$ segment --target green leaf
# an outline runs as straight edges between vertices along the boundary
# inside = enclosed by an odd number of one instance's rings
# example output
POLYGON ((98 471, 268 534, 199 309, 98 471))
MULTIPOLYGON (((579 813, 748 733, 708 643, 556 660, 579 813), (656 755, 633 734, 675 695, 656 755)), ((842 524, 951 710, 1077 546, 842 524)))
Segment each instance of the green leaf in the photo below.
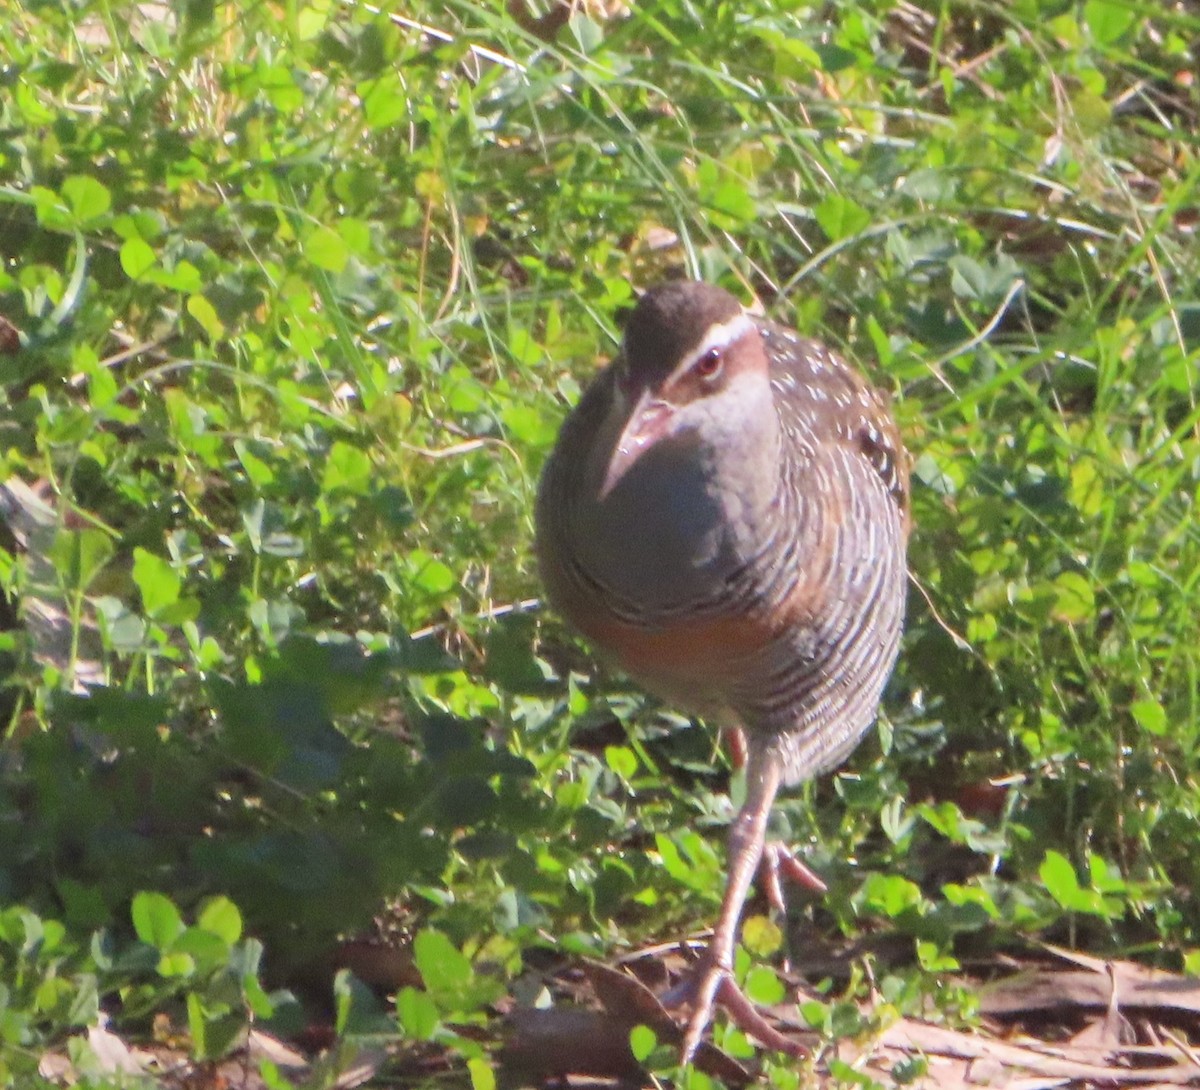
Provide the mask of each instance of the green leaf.
POLYGON ((608 746, 605 750, 605 761, 609 768, 622 779, 628 781, 636 774, 638 767, 638 759, 636 755, 629 747, 621 746, 608 746))
POLYGON ((494 1070, 489 1062, 477 1057, 473 1057, 467 1060, 467 1065, 473 1090, 496 1090, 496 1079, 494 1070))
POLYGON ((309 0, 301 6, 296 17, 296 26, 299 40, 303 42, 311 41, 319 35, 328 23, 330 12, 330 0, 309 0))
POLYGON ((425 984, 431 993, 451 996, 461 994, 472 981, 473 970, 469 961, 450 941, 443 933, 432 929, 425 929, 418 933, 414 942, 414 960, 425 984))
POLYGON ((1101 856, 1089 851, 1087 859, 1089 876, 1092 887, 1102 893, 1122 893, 1127 892, 1128 886, 1118 869, 1107 861, 1101 856))
POLYGON ((767 1006, 782 1003, 786 997, 786 988, 776 972, 766 966, 754 966, 746 975, 744 989, 747 997, 754 1003, 767 1006))
POLYGON ((1010 257, 1003 255, 986 264, 980 262, 964 254, 958 254, 950 259, 949 266, 952 272, 951 289, 959 297, 978 301, 989 306, 996 305, 1006 294, 1020 275, 1020 269, 1010 257))
POLYGON ((450 408, 455 412, 464 415, 478 412, 488 404, 488 393, 479 381, 464 368, 457 365, 449 371, 443 381, 442 394, 450 408))
POLYGON ((250 972, 242 976, 242 987, 246 1002, 251 1012, 256 1018, 265 1019, 273 1017, 277 1012, 277 1006, 271 997, 266 993, 257 977, 250 972))
POLYGON ((98 982, 94 974, 88 973, 76 978, 72 983, 70 1003, 65 1016, 68 1025, 81 1027, 95 1024, 100 1011, 98 982))
POLYGON ((188 952, 165 952, 160 958, 156 967, 159 975, 165 978, 184 978, 192 976, 196 971, 196 961, 188 952))
POLYGON ((115 404, 120 390, 110 370, 101 367, 91 372, 88 376, 88 395, 94 410, 109 413, 114 411, 121 412, 120 407, 115 404))
POLYGON ((757 217, 757 205, 749 191, 747 182, 731 170, 710 159, 705 159, 699 165, 696 172, 699 198, 711 212, 723 214, 740 223, 752 222, 757 217))
POLYGON ((800 1013, 810 1027, 829 1035, 832 1018, 831 1007, 818 999, 810 999, 799 1002, 800 1013))
POLYGON ((179 260, 172 269, 154 269, 149 278, 154 282, 175 291, 188 294, 200 293, 204 288, 204 280, 196 266, 186 260, 179 260))
POLYGON ((218 340, 224 335, 225 329, 213 305, 203 294, 193 294, 188 297, 186 304, 186 309, 188 313, 202 328, 211 340, 218 340))
POLYGON ((411 582, 412 586, 434 596, 443 596, 458 583, 454 573, 443 561, 430 556, 422 550, 415 550, 408 556, 409 564, 413 572, 411 582))
POLYGON ((349 1024, 352 1011, 354 996, 354 978, 349 969, 340 969, 335 975, 333 986, 333 992, 335 1000, 335 1030, 340 1035, 344 1034, 349 1024))
POLYGON ((167 957, 177 957, 185 954, 193 960, 195 972, 203 974, 210 973, 225 966, 230 956, 230 944, 219 935, 198 927, 189 927, 172 943, 170 952, 167 957))
POLYGON ((141 941, 159 950, 165 950, 184 932, 185 926, 178 910, 169 898, 159 892, 140 892, 134 896, 131 907, 131 917, 135 932, 141 941))
POLYGON ((264 488, 275 482, 275 472, 268 463, 258 457, 245 440, 238 439, 234 444, 234 450, 251 483, 258 488, 264 488))
POLYGON ((575 39, 581 54, 585 56, 590 56, 598 50, 604 41, 604 27, 600 22, 589 17, 584 10, 578 9, 573 11, 568 21, 568 25, 575 39))
POLYGON ((242 933, 242 918, 237 906, 225 896, 215 896, 205 902, 201 909, 197 921, 197 926, 220 937, 231 946, 240 940, 242 933))
POLYGON ((139 280, 157 264, 157 255, 151 246, 139 237, 132 237, 125 241, 120 248, 119 258, 122 269, 132 280, 139 280))
POLYGON ((1054 580, 1054 593, 1053 614, 1057 619, 1070 623, 1077 623, 1088 619, 1095 614, 1095 596, 1090 582, 1082 575, 1076 572, 1064 572, 1054 580))
POLYGON ((530 331, 522 327, 515 327, 510 331, 508 339, 508 349, 514 361, 523 365, 534 365, 545 356, 545 350, 534 337, 530 331))
POLYGON ((62 184, 60 191, 68 206, 74 214, 75 221, 79 226, 83 226, 105 215, 111 207, 111 196, 108 189, 97 180, 89 176, 74 175, 67 178, 62 184))
POLYGON ((655 838, 657 850, 662 863, 669 876, 681 882, 688 883, 693 879, 692 868, 682 857, 673 839, 664 833, 657 833, 655 838))
POLYGON ((401 81, 395 73, 386 72, 378 78, 361 83, 357 89, 367 124, 372 129, 384 128, 404 120, 409 114, 408 99, 401 81))
POLYGON ((134 550, 133 578, 141 593, 144 611, 151 617, 157 616, 178 601, 182 587, 182 577, 168 561, 137 546, 134 550))
POLYGON ((629 1035, 630 1048, 635 1060, 640 1063, 646 1060, 657 1046, 658 1040, 656 1035, 650 1027, 643 1024, 638 1024, 631 1029, 629 1035))
POLYGON ((754 915, 746 919, 742 931, 742 945, 755 956, 761 958, 770 957, 783 947, 783 934, 779 926, 766 916, 754 915))
POLYGON ((364 494, 368 489, 372 480, 372 466, 370 458, 366 452, 354 445, 340 441, 334 443, 328 454, 322 479, 322 491, 327 492, 343 489, 358 494, 364 494))
POLYGON ((1075 869, 1069 860, 1059 852, 1051 850, 1047 852, 1039 870, 1039 875, 1047 891, 1062 907, 1071 908, 1076 900, 1080 889, 1075 869))
POLYGON ((206 1028, 207 1029, 202 1000, 196 992, 189 992, 186 1001, 186 1007, 188 1018, 188 1026, 192 1047, 197 1056, 208 1056, 206 1028))
POLYGON ((1103 45, 1110 45, 1121 40, 1143 15, 1143 8, 1132 0, 1086 0, 1083 11, 1083 21, 1096 41, 1103 45))
POLYGON ((556 435, 553 425, 547 420, 545 413, 533 405, 519 404, 508 404, 501 411, 501 418, 509 437, 531 448, 550 447, 556 435))
POLYGON ((339 273, 346 267, 350 256, 350 249, 338 233, 328 226, 320 226, 308 234, 302 242, 302 251, 305 257, 317 267, 330 272, 339 273))
POLYGON ((50 977, 43 980, 37 985, 33 999, 33 1007, 40 1015, 58 1015, 69 1006, 74 989, 73 982, 61 977, 50 977))
POLYGON ((918 907, 922 901, 920 889, 916 884, 899 875, 887 875, 879 873, 872 873, 864 884, 862 895, 867 908, 891 918, 899 916, 907 911, 918 907))
POLYGON ((440 1024, 440 1017, 437 1006, 433 1000, 426 992, 407 986, 400 990, 395 999, 395 1010, 400 1027, 406 1036, 416 1040, 427 1041, 433 1039, 440 1024))
POLYGON ((1163 706, 1159 701, 1152 699, 1145 699, 1133 703, 1130 708, 1131 714, 1138 725, 1144 730, 1151 734, 1158 736, 1163 736, 1167 733, 1168 725, 1166 712, 1163 706))
POLYGON ((859 233, 871 223, 871 216, 868 211, 849 198, 837 193, 832 193, 823 199, 814 209, 814 215, 818 224, 832 243, 859 233))
POLYGON ((87 589, 108 563, 114 552, 114 547, 110 534, 98 529, 61 530, 56 534, 50 554, 59 577, 65 587, 70 590, 83 591, 87 589))
POLYGON ((977 261, 965 255, 957 255, 949 262, 952 271, 951 288, 956 296, 971 299, 980 299, 986 296, 990 279, 986 269, 977 261))
POLYGON ((936 943, 926 940, 922 940, 917 942, 917 959, 923 970, 933 973, 944 973, 957 971, 960 967, 958 961, 950 954, 941 949, 936 943))
POLYGON ((942 887, 942 892, 948 903, 957 907, 969 906, 981 909, 984 914, 992 919, 997 919, 1001 918, 1001 913, 992 896, 986 889, 973 886, 964 886, 953 883, 948 883, 942 887))

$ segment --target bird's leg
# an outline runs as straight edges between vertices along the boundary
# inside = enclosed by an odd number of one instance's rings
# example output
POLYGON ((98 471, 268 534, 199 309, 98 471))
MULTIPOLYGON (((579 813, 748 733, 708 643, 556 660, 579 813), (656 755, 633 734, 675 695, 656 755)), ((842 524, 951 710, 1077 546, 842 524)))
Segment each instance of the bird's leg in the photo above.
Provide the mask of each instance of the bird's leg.
POLYGON ((771 906, 782 915, 786 912, 786 903, 780 878, 781 874, 791 881, 817 893, 827 892, 828 886, 784 844, 774 841, 764 844, 760 872, 763 890, 771 906))
POLYGON ((748 746, 744 730, 737 726, 727 726, 722 732, 722 736, 727 746, 731 763, 735 771, 740 771, 746 764, 748 757, 748 746))
MULTIPOLYGON (((787 911, 780 875, 817 893, 827 892, 827 886, 819 876, 795 856, 789 848, 777 842, 766 842, 763 847, 760 870, 763 890, 771 906, 782 914, 787 911)), ((732 765, 737 770, 743 769, 747 761, 748 747, 744 731, 739 727, 731 727, 724 732, 732 765)))
POLYGON ((688 997, 692 1007, 681 1047, 681 1062, 691 1059, 711 1018, 715 1005, 724 1007, 739 1027, 768 1046, 795 1054, 803 1054, 803 1050, 772 1028, 737 987, 732 978, 733 954, 739 920, 753 878, 763 854, 764 836, 769 812, 780 784, 781 762, 778 752, 771 746, 756 745, 748 752, 746 800, 730 828, 728 843, 728 876, 720 913, 708 946, 688 983, 688 997))

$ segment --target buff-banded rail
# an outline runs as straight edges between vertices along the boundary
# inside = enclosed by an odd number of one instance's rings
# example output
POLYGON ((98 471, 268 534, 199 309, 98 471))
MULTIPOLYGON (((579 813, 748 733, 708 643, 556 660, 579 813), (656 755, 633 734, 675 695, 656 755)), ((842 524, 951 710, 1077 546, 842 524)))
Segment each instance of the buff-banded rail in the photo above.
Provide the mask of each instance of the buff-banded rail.
POLYGON ((728 833, 727 886, 713 936, 677 999, 689 1007, 681 1058, 690 1060, 717 1006, 768 1047, 802 1051, 772 1028, 738 990, 731 975, 739 919, 760 864, 769 890, 777 891, 780 870, 819 888, 821 883, 781 845, 764 843, 768 815, 778 790, 835 768, 852 751, 876 717, 881 694, 897 655, 904 613, 909 506, 908 457, 884 396, 826 346, 749 313, 727 291, 704 283, 677 280, 644 293, 626 323, 620 351, 593 379, 564 424, 541 478, 536 511, 538 558, 550 603, 567 621, 649 690, 678 708, 704 715, 729 730, 746 772, 746 798, 728 833))

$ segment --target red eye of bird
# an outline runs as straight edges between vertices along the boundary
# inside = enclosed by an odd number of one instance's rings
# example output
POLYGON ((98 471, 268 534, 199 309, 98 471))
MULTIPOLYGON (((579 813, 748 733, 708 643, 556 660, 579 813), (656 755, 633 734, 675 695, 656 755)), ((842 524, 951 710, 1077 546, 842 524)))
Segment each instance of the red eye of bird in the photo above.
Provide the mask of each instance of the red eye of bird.
POLYGON ((720 349, 713 347, 698 359, 694 367, 695 373, 702 378, 709 379, 716 377, 721 371, 723 364, 723 359, 720 349))

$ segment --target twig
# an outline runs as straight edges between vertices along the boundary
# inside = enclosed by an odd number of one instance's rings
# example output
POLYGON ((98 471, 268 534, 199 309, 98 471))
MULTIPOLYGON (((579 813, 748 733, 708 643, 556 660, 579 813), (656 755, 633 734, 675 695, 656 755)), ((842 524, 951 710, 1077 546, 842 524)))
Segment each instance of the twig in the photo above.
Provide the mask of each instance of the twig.
MULTIPOLYGON (((524 612, 531 612, 541 607, 541 599, 535 597, 488 608, 471 615, 476 620, 494 620, 513 613, 524 612)), ((413 632, 408 635, 411 640, 423 639, 445 631, 449 623, 443 622, 413 632)))
POLYGON ((984 341, 999 324, 1013 299, 1025 286, 1025 281, 1021 278, 1017 278, 1012 283, 996 310, 988 321, 980 330, 965 342, 951 350, 929 365, 929 369, 948 391, 954 393, 953 388, 940 372, 941 368, 953 358, 972 349, 984 341))
MULTIPOLYGON (((452 43, 456 40, 453 34, 420 22, 383 9, 375 5, 367 3, 353 4, 376 15, 383 15, 396 24, 413 30, 442 42, 452 43)), ((525 74, 527 70, 526 66, 511 58, 486 47, 472 44, 467 47, 470 52, 479 58, 491 61, 511 70, 525 74)))

